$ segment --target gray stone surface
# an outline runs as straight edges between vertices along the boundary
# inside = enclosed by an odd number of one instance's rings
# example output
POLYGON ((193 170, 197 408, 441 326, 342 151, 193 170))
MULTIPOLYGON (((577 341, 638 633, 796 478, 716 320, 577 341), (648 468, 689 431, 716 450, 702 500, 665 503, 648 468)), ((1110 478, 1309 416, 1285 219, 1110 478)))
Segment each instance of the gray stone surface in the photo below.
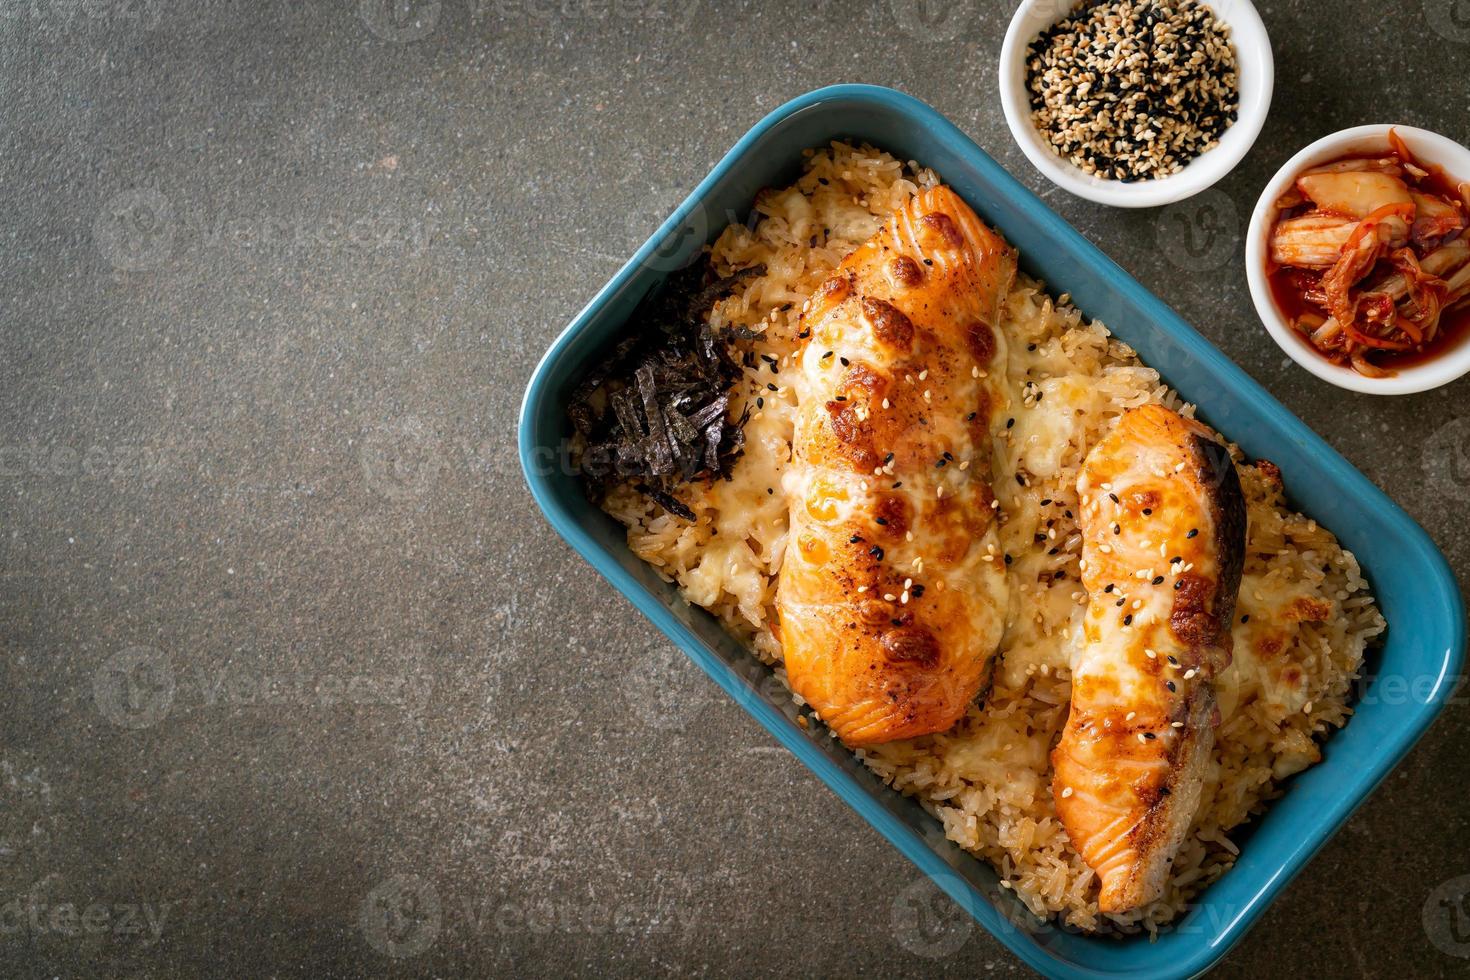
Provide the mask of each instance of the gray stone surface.
MULTIPOLYGON (((707 682, 549 531, 526 494, 512 456, 515 411, 529 370, 555 334, 740 133, 785 99, 834 80, 892 84, 934 104, 1304 418, 1424 524, 1460 570, 1470 561, 1464 466, 1434 482, 1425 446, 1466 453, 1466 384, 1387 402, 1335 391, 1288 363, 1255 320, 1236 248, 1210 261, 1181 259, 1159 212, 1115 212, 1051 190, 1013 146, 995 98, 994 70, 1010 5, 760 4, 681 0, 419 0, 406 21, 380 3, 188 3, 183 0, 8 0, 0 5, 0 167, 5 197, 0 363, 0 903, 0 960, 7 975, 115 976, 598 973, 906 975, 1025 972, 995 940, 955 918, 932 944, 894 927, 894 897, 918 880, 915 870, 707 682), (402 933, 363 926, 363 908, 417 898, 402 933), (679 696, 653 701, 643 669, 679 696)), ((1470 916, 1452 933, 1444 900, 1470 891, 1463 802, 1470 787, 1465 710, 1457 704, 1228 958, 1221 974, 1452 975, 1468 966, 1470 916)), ((1455 3, 1268 2, 1279 75, 1275 109, 1253 154, 1208 198, 1242 226, 1264 180, 1305 141, 1353 123, 1401 120, 1469 140, 1470 9, 1455 3)), ((1180 218, 1205 235, 1213 219, 1189 207, 1180 218)))

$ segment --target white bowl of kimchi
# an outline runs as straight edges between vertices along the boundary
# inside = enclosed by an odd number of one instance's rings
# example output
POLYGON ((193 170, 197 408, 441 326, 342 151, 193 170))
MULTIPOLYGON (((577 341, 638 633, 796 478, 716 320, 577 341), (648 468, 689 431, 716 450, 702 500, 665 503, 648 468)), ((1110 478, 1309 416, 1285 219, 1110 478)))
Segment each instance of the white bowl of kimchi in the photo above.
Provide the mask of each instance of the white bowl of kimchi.
POLYGON ((1312 143, 1289 160, 1268 183, 1253 212, 1245 249, 1249 285, 1258 314, 1277 344, 1308 372, 1341 388, 1373 394, 1405 394, 1437 388, 1470 372, 1470 150, 1440 135, 1410 126, 1370 125, 1343 130, 1312 143))

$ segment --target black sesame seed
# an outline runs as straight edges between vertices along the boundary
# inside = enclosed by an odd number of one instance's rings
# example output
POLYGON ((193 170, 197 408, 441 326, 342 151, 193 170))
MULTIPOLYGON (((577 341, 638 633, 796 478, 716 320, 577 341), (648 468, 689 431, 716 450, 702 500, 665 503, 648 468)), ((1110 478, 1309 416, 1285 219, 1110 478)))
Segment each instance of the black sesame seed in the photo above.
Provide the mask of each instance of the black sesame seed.
POLYGON ((874 519, 876 523, 881 526, 887 526, 889 522, 888 522, 886 518, 878 517, 874 519))
POLYGON ((884 549, 880 546, 875 546, 869 550, 869 555, 880 561, 884 558, 884 549))
POLYGON ((1187 533, 1186 537, 1191 539, 1197 536, 1198 532, 1198 529, 1192 529, 1187 533))
POLYGON ((1155 585, 1162 584, 1164 578, 1161 574, 1152 580, 1152 584, 1155 585))

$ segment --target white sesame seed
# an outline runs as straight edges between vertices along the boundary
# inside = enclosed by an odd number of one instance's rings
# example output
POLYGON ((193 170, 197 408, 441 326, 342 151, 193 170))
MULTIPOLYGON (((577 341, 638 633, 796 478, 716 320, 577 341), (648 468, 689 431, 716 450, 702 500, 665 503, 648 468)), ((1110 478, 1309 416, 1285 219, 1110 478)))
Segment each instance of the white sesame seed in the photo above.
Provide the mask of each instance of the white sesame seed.
POLYGON ((1070 798, 1073 794, 1074 791, 1072 787, 1066 787, 1062 790, 1061 797, 1064 798, 1070 798))

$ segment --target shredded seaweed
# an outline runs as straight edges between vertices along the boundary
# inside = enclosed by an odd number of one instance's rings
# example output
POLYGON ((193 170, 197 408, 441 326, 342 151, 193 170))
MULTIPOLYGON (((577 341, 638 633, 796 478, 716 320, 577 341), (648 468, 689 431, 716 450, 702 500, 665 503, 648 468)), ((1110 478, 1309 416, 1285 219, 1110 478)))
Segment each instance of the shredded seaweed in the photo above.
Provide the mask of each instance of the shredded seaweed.
POLYGON ((749 409, 730 419, 730 392, 742 372, 742 362, 730 348, 737 339, 749 339, 747 328, 714 331, 707 321, 712 306, 747 279, 764 273, 763 266, 742 270, 729 277, 714 278, 706 261, 674 274, 636 307, 625 326, 626 334, 576 388, 566 411, 585 444, 579 467, 589 494, 597 502, 614 486, 628 483, 670 513, 691 522, 696 515, 674 495, 679 486, 695 481, 728 477, 744 446, 743 428, 749 409))

